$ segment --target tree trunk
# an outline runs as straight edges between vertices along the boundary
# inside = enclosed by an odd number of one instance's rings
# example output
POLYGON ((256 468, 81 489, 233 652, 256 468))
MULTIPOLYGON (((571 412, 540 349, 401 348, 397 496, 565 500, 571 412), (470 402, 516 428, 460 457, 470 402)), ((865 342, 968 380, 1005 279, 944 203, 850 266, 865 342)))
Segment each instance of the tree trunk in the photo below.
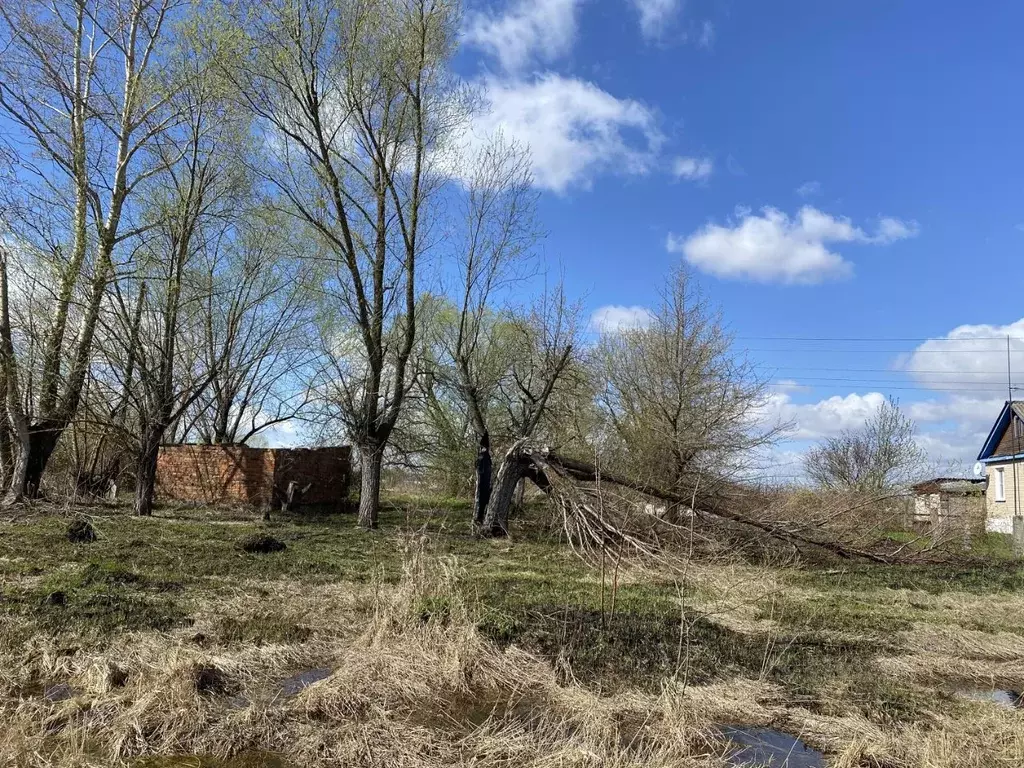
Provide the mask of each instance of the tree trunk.
POLYGON ((498 472, 493 493, 483 521, 483 531, 485 535, 500 537, 508 534, 508 519, 518 482, 523 476, 529 464, 529 459, 522 452, 522 440, 511 447, 503 460, 498 472))
POLYGON ((11 482, 3 501, 5 506, 14 504, 22 500, 27 483, 25 478, 29 467, 31 457, 30 440, 30 433, 23 417, 19 424, 15 424, 15 437, 18 448, 11 476, 11 482))
MULTIPOLYGON (((0 466, 0 478, 2 482, 0 490, 8 490, 11 486, 16 456, 14 436, 10 425, 6 419, 0 419, 0 466)), ((0 386, 0 393, 7 391, 5 383, 0 386)))
POLYGON ((480 440, 478 455, 475 467, 476 475, 476 487, 474 501, 474 524, 478 526, 483 524, 491 494, 492 464, 489 442, 489 434, 485 431, 480 440))
POLYGON ((27 458, 26 473, 21 487, 24 494, 30 497, 38 497, 40 493, 41 479, 48 465, 50 459, 65 428, 64 424, 46 421, 34 424, 29 427, 29 448, 27 458))
MULTIPOLYGON (((3 501, 5 505, 14 504, 23 498, 26 485, 26 476, 29 469, 31 454, 31 443, 29 426, 22 403, 19 384, 17 365, 12 337, 12 328, 9 309, 9 288, 7 266, 7 253, 0 242, 0 366, 4 388, 2 395, 6 422, 2 430, 7 433, 6 442, 17 441, 17 457, 10 467, 10 474, 4 479, 8 481, 7 491, 3 501)), ((5 450, 4 460, 5 465, 10 458, 5 450)))
POLYGON ((383 458, 383 446, 375 444, 360 447, 361 473, 361 486, 358 516, 358 523, 362 528, 373 529, 377 527, 380 502, 380 495, 381 473, 383 458))
POLYGON ((164 430, 163 426, 154 424, 146 427, 143 431, 141 438, 136 481, 135 504, 135 516, 152 516, 155 497, 156 472, 159 448, 164 430))

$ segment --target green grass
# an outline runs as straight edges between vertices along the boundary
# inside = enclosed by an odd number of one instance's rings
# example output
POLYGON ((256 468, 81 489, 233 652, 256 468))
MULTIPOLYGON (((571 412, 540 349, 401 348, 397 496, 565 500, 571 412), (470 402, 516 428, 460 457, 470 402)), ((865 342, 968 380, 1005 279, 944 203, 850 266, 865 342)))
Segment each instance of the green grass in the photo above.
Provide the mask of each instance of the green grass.
POLYGON ((826 593, 807 599, 794 599, 780 596, 771 607, 764 606, 756 618, 770 618, 785 626, 804 631, 830 631, 882 639, 891 636, 893 632, 909 629, 914 621, 923 618, 914 611, 908 612, 905 606, 898 606, 876 599, 870 593, 854 596, 843 594, 826 593))
POLYGON ((964 592, 980 595, 1002 592, 1018 592, 1024 588, 1024 566, 1018 561, 979 560, 963 565, 903 565, 854 564, 838 568, 821 568, 792 571, 790 580, 795 584, 822 590, 867 591, 879 589, 895 589, 918 590, 934 594, 950 592, 964 592))
MULTIPOLYGON (((541 509, 517 520, 514 540, 481 540, 470 534, 468 502, 400 497, 386 503, 377 532, 358 529, 353 515, 279 516, 267 524, 239 512, 163 509, 153 519, 139 519, 114 509, 91 510, 98 541, 74 545, 64 537, 69 518, 38 513, 0 525, 0 580, 4 584, 0 610, 25 618, 48 634, 68 637, 70 645, 103 641, 111 635, 132 630, 164 630, 189 626, 196 609, 247 588, 260 609, 250 615, 217 615, 203 642, 222 647, 304 643, 314 631, 315 617, 296 616, 270 599, 274 581, 297 583, 312 590, 331 583, 397 582, 410 548, 456 558, 462 574, 462 588, 478 608, 480 630, 500 645, 513 643, 567 663, 579 681, 607 689, 625 685, 657 689, 668 675, 699 683, 739 676, 770 679, 825 710, 841 688, 845 706, 876 722, 914 721, 928 711, 929 701, 912 688, 887 680, 874 669, 873 657, 901 651, 895 633, 934 619, 928 604, 894 600, 891 589, 982 594, 1018 591, 1024 586, 1024 567, 999 557, 965 567, 856 564, 776 571, 800 592, 764 599, 756 617, 774 623, 771 633, 735 631, 694 609, 702 593, 668 573, 624 582, 612 596, 611 577, 583 564, 545 525, 541 509), (285 552, 248 555, 236 546, 245 536, 266 531, 287 544, 285 552)), ((421 608, 424 618, 447 616, 445 599, 427 598, 421 608)), ((13 634, 0 642, 17 643, 13 634)))
MULTIPOLYGON (((984 533, 971 535, 969 551, 962 553, 970 557, 992 560, 1003 560, 1008 561, 1014 559, 1012 547, 1012 537, 1006 534, 986 532, 984 533)), ((915 551, 921 551, 933 546, 935 542, 932 536, 910 531, 891 531, 885 535, 885 538, 898 544, 905 544, 915 551)), ((939 544, 947 549, 959 547, 963 544, 954 536, 952 540, 947 536, 939 544)))

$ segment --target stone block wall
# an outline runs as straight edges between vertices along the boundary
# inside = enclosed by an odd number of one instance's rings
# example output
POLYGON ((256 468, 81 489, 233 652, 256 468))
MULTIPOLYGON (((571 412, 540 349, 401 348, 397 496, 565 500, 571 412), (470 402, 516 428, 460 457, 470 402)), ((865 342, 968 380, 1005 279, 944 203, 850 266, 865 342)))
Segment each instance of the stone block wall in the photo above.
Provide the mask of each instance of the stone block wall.
POLYGON ((914 496, 914 522, 917 529, 934 533, 948 533, 954 531, 965 531, 972 534, 984 532, 986 524, 986 508, 985 496, 979 493, 966 495, 940 492, 925 494, 914 496))
POLYGON ((278 506, 285 495, 289 484, 294 481, 300 493, 297 497, 299 505, 314 505, 322 507, 338 507, 347 497, 351 468, 349 446, 306 449, 267 449, 244 446, 198 445, 172 445, 160 447, 157 469, 157 496, 160 501, 182 501, 209 504, 241 504, 256 507, 278 506))

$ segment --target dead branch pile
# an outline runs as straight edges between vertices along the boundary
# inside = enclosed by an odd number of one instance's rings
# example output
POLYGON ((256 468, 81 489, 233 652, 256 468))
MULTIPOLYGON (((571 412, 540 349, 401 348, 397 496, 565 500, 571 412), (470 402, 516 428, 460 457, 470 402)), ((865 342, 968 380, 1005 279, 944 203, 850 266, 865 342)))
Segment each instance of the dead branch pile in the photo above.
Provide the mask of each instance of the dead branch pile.
POLYGON ((710 481, 685 495, 622 476, 592 464, 561 455, 547 447, 522 441, 513 445, 505 459, 506 465, 521 467, 521 476, 530 479, 548 494, 561 519, 561 524, 574 550, 590 561, 609 551, 617 557, 666 559, 692 551, 697 540, 735 537, 764 540, 783 545, 792 555, 831 556, 885 563, 938 556, 934 547, 925 552, 888 540, 886 527, 876 522, 877 510, 891 499, 883 496, 836 498, 813 514, 798 514, 770 494, 754 494, 748 489, 710 481))

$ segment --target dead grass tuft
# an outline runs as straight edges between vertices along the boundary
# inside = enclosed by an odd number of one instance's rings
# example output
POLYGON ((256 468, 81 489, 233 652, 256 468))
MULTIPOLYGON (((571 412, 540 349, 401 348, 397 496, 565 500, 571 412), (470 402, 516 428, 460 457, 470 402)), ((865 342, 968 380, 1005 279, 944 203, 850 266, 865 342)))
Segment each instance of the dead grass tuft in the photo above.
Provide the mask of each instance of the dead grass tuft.
MULTIPOLYGON (((47 611, 69 610, 96 596, 159 590, 175 573, 155 575, 132 561, 75 563, 58 576, 23 574, 17 587, 33 594, 32 610, 0 614, 0 766, 80 766, 241 768, 254 765, 425 768, 472 765, 476 768, 723 768, 727 763, 719 725, 771 726, 802 738, 842 768, 971 768, 1024 764, 1024 736, 1019 713, 941 693, 951 676, 988 684, 1022 681, 1023 641, 997 613, 1022 604, 1015 593, 974 594, 840 584, 817 589, 807 574, 729 562, 688 564, 675 578, 676 604, 625 602, 628 592, 666 574, 632 569, 623 574, 615 615, 573 602, 555 569, 538 572, 521 554, 487 550, 504 576, 520 570, 500 588, 529 586, 564 614, 564 633, 573 632, 570 613, 600 628, 601 643, 620 636, 636 657, 645 654, 644 621, 665 623, 681 638, 678 652, 700 666, 701 676, 682 666, 649 689, 583 676, 564 636, 544 658, 514 644, 524 633, 496 645, 480 627, 494 621, 464 558, 429 556, 432 544, 421 535, 389 540, 400 575, 383 568, 366 583, 296 580, 275 569, 273 578, 215 576, 217 589, 178 599, 188 619, 166 630, 147 627, 95 637, 51 629, 33 612, 56 583, 67 592, 68 604, 46 606, 47 611), (864 636, 868 631, 892 635, 886 645, 864 636)), ((311 549, 299 533, 285 557, 250 558, 234 549, 235 534, 224 539, 223 550, 238 560, 269 568, 311 549)), ((573 588, 600 590, 596 577, 573 588)))

